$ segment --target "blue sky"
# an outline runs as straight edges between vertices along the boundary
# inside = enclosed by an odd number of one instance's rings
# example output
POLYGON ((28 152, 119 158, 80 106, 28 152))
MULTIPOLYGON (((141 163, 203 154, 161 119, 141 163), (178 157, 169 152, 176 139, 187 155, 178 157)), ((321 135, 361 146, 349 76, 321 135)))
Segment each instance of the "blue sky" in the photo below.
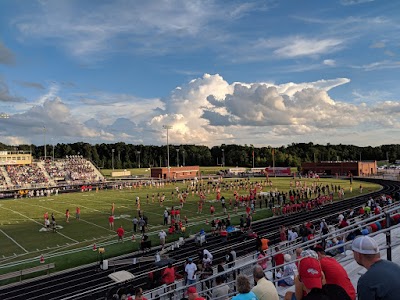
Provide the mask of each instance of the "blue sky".
POLYGON ((400 71, 400 2, 383 0, 275 1, 188 1, 184 0, 154 1, 45 1, 2 0, 0 4, 0 113, 8 115, 8 119, 0 119, 0 141, 7 144, 34 143, 43 144, 43 127, 49 143, 74 142, 105 143, 120 142, 160 145, 165 143, 166 133, 161 127, 166 124, 173 125, 169 137, 171 143, 203 144, 209 146, 234 143, 277 146, 300 142, 357 144, 361 146, 400 143, 400 86, 398 82, 400 71))

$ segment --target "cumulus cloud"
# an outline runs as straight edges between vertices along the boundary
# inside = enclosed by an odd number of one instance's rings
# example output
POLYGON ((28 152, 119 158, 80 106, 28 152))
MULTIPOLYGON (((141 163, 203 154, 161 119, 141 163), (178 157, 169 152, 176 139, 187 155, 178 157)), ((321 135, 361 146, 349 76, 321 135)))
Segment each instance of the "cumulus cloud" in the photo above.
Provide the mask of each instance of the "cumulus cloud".
MULTIPOLYGON (((81 101, 82 93, 74 100, 65 100, 58 96, 59 91, 54 86, 36 101, 36 105, 24 112, 12 114, 9 119, 4 120, 0 119, 1 134, 17 140, 30 140, 40 144, 43 140, 43 125, 47 130, 47 135, 59 138, 65 142, 85 141, 94 143, 123 141, 128 143, 157 144, 164 144, 166 140, 166 131, 162 125, 171 125, 168 141, 172 144, 202 144, 211 146, 223 143, 251 143, 255 145, 285 143, 289 139, 295 142, 307 141, 328 142, 339 142, 343 141, 342 136, 353 132, 362 132, 367 127, 382 134, 383 130, 398 130, 400 122, 400 101, 386 99, 366 105, 364 102, 354 103, 334 99, 328 94, 331 89, 349 82, 348 78, 340 78, 299 83, 256 83, 228 82, 220 75, 205 74, 179 86, 163 99, 142 99, 127 95, 114 95, 121 100, 115 100, 110 104, 105 100, 113 94, 94 93, 85 95, 85 101, 81 101), (100 95, 104 96, 96 106, 86 99, 94 99, 100 95), (144 102, 145 108, 141 108, 140 101, 144 102), (12 127, 12 132, 7 130, 12 127)), ((353 95, 360 98, 360 94, 353 95)))
POLYGON ((14 64, 15 60, 15 56, 13 52, 5 46, 3 42, 0 41, 0 64, 4 64, 9 65, 14 64))
POLYGON ((65 141, 72 141, 89 139, 94 138, 101 138, 101 133, 95 131, 84 126, 79 120, 72 116, 69 107, 59 98, 57 97, 53 99, 46 99, 42 105, 35 105, 25 112, 11 114, 9 119, 3 121, 6 125, 7 136, 13 136, 22 140, 38 141, 42 141, 43 132, 43 128, 46 128, 46 134, 51 137, 65 141))

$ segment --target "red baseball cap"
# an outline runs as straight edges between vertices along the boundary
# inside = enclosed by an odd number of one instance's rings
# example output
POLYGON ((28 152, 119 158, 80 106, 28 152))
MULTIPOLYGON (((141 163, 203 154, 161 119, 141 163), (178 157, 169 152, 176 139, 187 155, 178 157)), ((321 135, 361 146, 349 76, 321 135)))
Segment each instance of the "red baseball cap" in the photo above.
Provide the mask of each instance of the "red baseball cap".
POLYGON ((308 289, 318 288, 322 289, 322 272, 320 263, 317 259, 310 257, 306 257, 302 259, 301 259, 299 263, 299 275, 301 280, 308 289))
POLYGON ((187 296, 189 294, 197 293, 197 292, 196 288, 192 286, 193 287, 189 287, 186 292, 187 296))

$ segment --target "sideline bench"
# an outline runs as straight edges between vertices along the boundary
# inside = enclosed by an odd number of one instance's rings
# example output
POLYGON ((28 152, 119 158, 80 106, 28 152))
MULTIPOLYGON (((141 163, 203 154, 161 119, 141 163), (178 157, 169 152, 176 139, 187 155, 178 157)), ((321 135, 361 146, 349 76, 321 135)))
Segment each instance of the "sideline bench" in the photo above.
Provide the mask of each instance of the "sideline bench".
POLYGON ((22 281, 22 276, 25 275, 47 270, 47 275, 49 275, 49 273, 50 269, 54 269, 55 268, 55 264, 54 263, 50 263, 50 264, 41 265, 36 267, 25 269, 4 274, 0 275, 0 281, 3 280, 10 279, 14 278, 19 277, 19 281, 22 281))

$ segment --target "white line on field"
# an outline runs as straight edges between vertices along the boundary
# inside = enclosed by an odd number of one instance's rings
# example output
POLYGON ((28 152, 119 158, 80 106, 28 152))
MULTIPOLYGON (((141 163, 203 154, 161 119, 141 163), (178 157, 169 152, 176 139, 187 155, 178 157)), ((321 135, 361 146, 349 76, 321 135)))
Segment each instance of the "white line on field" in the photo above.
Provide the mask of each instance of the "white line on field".
POLYGON ((24 251, 27 253, 29 253, 25 248, 21 246, 18 242, 11 237, 2 230, 0 229, 1 232, 12 241, 24 251))
MULTIPOLYGON (((3 209, 5 209, 17 214, 18 214, 36 223, 42 226, 43 226, 43 224, 25 215, 21 213, 8 208, 0 207, 3 209)), ((80 243, 78 241, 71 238, 57 231, 57 233, 64 237, 73 241, 76 243, 80 243)), ((26 204, 28 204, 27 202, 26 204)))
MULTIPOLYGON (((83 222, 84 222, 91 225, 104 229, 108 231, 111 231, 105 227, 99 225, 85 220, 81 218, 80 221, 83 222)), ((34 205, 29 203, 23 202, 24 203, 30 205, 30 206, 39 207, 43 208, 47 210, 51 210, 47 207, 42 206, 38 205, 34 205)), ((60 214, 64 214, 62 212, 54 210, 52 210, 52 211, 56 212, 60 214)), ((70 239, 76 242, 79 242, 77 241, 76 241, 72 239, 70 239)), ((62 233, 61 235, 63 235, 62 233)))

